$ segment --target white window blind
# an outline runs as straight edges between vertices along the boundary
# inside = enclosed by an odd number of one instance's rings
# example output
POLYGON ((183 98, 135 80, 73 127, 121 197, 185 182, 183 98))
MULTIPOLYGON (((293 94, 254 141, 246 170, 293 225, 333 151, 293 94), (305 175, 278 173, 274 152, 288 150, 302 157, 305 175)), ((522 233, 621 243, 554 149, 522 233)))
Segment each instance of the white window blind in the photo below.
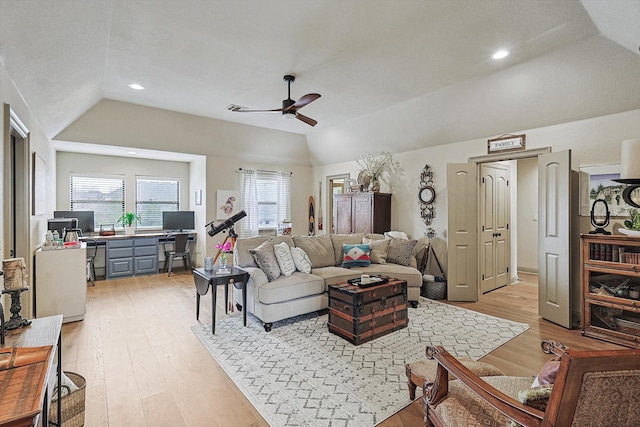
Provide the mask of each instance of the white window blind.
POLYGON ((247 214, 248 220, 239 221, 239 237, 248 237, 258 235, 260 231, 269 230, 277 230, 279 224, 286 219, 291 220, 290 213, 291 209, 290 196, 291 174, 286 172, 240 170, 240 185, 242 197, 242 208, 247 214))
POLYGON ((136 213, 141 219, 140 228, 153 228, 162 227, 162 211, 180 211, 179 196, 179 181, 175 179, 165 178, 160 178, 136 177, 136 213))
POLYGON ((123 177, 107 177, 72 175, 70 178, 70 206, 71 210, 87 210, 94 211, 94 228, 98 231, 100 224, 115 224, 125 211, 124 201, 125 187, 125 181, 123 177))

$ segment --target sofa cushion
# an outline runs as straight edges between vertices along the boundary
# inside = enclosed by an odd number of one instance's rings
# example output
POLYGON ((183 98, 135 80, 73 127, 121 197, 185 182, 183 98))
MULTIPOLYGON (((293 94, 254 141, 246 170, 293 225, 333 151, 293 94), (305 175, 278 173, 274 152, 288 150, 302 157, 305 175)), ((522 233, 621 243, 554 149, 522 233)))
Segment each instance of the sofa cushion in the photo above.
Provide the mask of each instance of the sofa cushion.
POLYGON ((415 260, 415 257, 413 255, 413 251, 416 245, 417 241, 415 240, 409 240, 394 238, 390 240, 387 256, 387 262, 395 263, 406 266, 410 266, 412 258, 415 260))
MULTIPOLYGON (((360 268, 355 268, 349 269, 336 266, 330 266, 326 267, 318 268, 312 270, 312 274, 319 277, 323 278, 326 286, 326 290, 328 290, 328 285, 335 284, 343 283, 350 279, 354 279, 360 277, 362 273, 360 268)), ((364 267, 365 269, 369 267, 364 267)))
POLYGON ((330 235, 321 235, 319 236, 294 236, 293 239, 295 246, 304 250, 311 262, 313 268, 317 268, 329 266, 335 266, 335 259, 332 241, 330 235))
POLYGON ((388 263, 384 264, 372 264, 366 267, 355 267, 349 270, 357 274, 355 277, 359 277, 361 274, 378 275, 406 281, 408 287, 422 287, 422 276, 419 270, 409 266, 403 266, 392 263, 388 263))
POLYGON ((284 276, 289 276, 296 271, 295 263, 291 254, 290 247, 286 242, 282 242, 274 245, 274 253, 281 271, 284 276))
POLYGON ((256 248, 249 250, 254 256, 257 264, 262 271, 266 274, 269 281, 272 281, 276 279, 282 274, 276 257, 274 251, 274 244, 269 240, 264 242, 256 248))
POLYGON ((311 273, 312 269, 312 265, 310 260, 306 253, 305 253, 303 249, 294 247, 290 249, 290 252, 294 261, 295 266, 298 271, 305 273, 311 273))
POLYGON ((344 255, 343 246, 346 244, 361 244, 364 236, 361 232, 357 234, 330 234, 331 240, 333 245, 335 260, 333 265, 338 266, 342 265, 344 255))
POLYGON ((359 266, 367 266, 371 264, 371 260, 370 255, 371 249, 370 245, 366 244, 343 244, 343 258, 342 267, 349 268, 359 266))
POLYGON ((256 298, 260 303, 267 304, 271 304, 280 303, 300 298, 321 294, 325 291, 325 285, 323 279, 314 275, 299 272, 295 272, 290 276, 280 276, 277 280, 269 282, 257 287, 256 298))
POLYGON ((390 240, 386 239, 381 239, 375 240, 370 238, 364 237, 362 242, 371 246, 371 253, 370 255, 371 259, 371 263, 380 264, 385 264, 390 240))

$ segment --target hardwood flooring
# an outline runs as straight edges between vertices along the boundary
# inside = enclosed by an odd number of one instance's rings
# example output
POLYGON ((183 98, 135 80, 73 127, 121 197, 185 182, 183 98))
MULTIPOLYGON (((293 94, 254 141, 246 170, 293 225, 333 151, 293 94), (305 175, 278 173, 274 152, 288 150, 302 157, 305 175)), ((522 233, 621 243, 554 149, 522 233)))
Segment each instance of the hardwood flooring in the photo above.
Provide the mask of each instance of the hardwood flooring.
MULTIPOLYGON (((63 328, 63 369, 81 374, 87 379, 85 426, 135 427, 139 426, 168 427, 191 426, 260 427, 268 425, 196 338, 189 328, 195 324, 195 290, 191 274, 180 271, 168 278, 166 274, 97 282, 95 287, 88 287, 87 313, 83 321, 65 324, 63 328)), ((522 282, 490 292, 477 303, 451 303, 458 306, 499 317, 529 324, 530 329, 481 359, 513 375, 533 375, 549 357, 540 351, 540 340, 555 339, 577 349, 619 348, 619 346, 580 336, 580 330, 568 330, 541 319, 537 316, 537 280, 535 276, 523 275, 522 282)), ((422 426, 423 413, 419 402, 415 402, 380 425, 386 427, 422 426)), ((202 322, 209 322, 211 318, 209 294, 202 299, 200 318, 202 322)), ((223 287, 219 287, 217 319, 225 318, 223 287)), ((236 312, 229 315, 242 315, 236 312)))

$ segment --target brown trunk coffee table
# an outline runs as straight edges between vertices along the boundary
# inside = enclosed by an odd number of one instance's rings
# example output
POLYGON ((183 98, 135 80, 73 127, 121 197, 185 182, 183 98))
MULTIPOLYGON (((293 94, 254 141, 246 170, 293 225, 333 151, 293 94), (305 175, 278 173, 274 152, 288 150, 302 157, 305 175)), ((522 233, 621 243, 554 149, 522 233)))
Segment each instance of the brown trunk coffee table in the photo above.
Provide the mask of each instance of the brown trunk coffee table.
POLYGON ((405 280, 389 279, 387 283, 366 287, 346 282, 329 286, 329 316, 328 327, 329 331, 347 340, 353 344, 358 345, 406 327, 408 323, 407 310, 407 284, 405 280))

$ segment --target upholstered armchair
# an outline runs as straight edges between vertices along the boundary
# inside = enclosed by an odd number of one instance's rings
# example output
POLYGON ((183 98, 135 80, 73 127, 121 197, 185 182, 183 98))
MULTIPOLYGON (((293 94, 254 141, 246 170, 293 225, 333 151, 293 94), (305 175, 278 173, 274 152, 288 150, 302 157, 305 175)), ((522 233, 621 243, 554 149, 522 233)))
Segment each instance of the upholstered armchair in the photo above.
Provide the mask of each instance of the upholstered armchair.
POLYGON ((438 362, 435 380, 426 380, 423 391, 423 408, 425 412, 425 426, 528 426, 556 426, 560 427, 579 426, 640 426, 640 350, 619 350, 575 351, 553 341, 543 341, 543 352, 561 357, 554 384, 531 388, 533 378, 504 376, 480 377, 475 374, 442 347, 427 347, 427 357, 438 362), (457 379, 448 380, 451 374, 457 379))

